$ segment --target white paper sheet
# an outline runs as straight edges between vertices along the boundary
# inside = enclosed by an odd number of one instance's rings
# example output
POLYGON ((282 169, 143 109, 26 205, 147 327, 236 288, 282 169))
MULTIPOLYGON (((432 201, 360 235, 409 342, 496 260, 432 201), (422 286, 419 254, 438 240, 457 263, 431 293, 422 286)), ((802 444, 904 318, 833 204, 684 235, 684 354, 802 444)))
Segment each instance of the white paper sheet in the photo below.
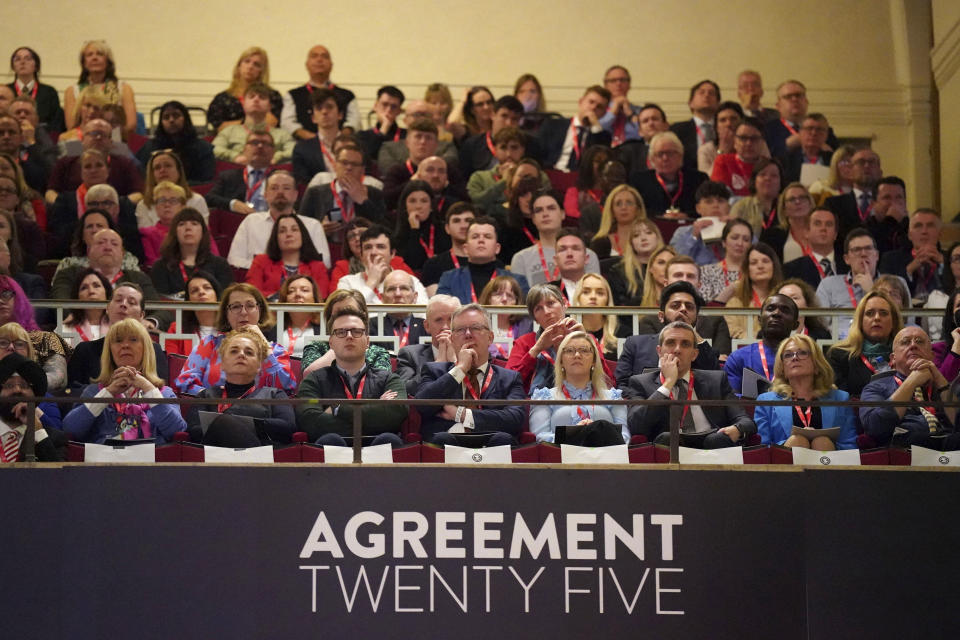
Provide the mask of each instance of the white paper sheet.
POLYGON ((565 464, 629 464, 628 448, 626 444, 600 447, 587 447, 565 444, 561 444, 561 461, 565 464))
POLYGON ((99 444, 87 443, 85 446, 84 461, 94 463, 129 463, 138 464, 155 462, 155 447, 153 443, 134 445, 123 447, 118 445, 117 447, 99 444))
POLYGON ((218 463, 232 463, 237 464, 260 463, 274 463, 273 447, 268 445, 243 449, 238 449, 205 445, 204 447, 205 457, 205 462, 218 463))
POLYGON ((511 447, 507 445, 479 448, 468 448, 451 445, 445 445, 445 462, 453 464, 505 464, 512 463, 511 447))
POLYGON ((935 467, 960 466, 960 451, 950 451, 944 452, 913 445, 911 448, 911 466, 935 467))
MULTIPOLYGON (((361 459, 362 463, 393 463, 392 446, 388 444, 366 446, 361 448, 361 459)), ((338 464, 353 464, 353 448, 349 446, 337 446, 323 445, 325 463, 338 464)))
POLYGON ((818 451, 810 449, 798 447, 793 447, 792 450, 794 465, 816 466, 838 466, 842 465, 853 466, 861 466, 860 453, 858 449, 841 450, 833 451, 818 451))
POLYGON ((679 464, 743 464, 743 456, 742 447, 729 447, 717 449, 699 449, 679 446, 679 464))
POLYGON ((701 229, 700 234, 702 241, 706 243, 720 240, 722 236, 722 232, 725 225, 719 218, 713 217, 706 217, 705 219, 712 220, 713 224, 701 229))
POLYGON ((824 165, 805 163, 801 166, 800 182, 806 187, 808 187, 818 180, 822 179, 826 181, 829 177, 829 167, 824 165))

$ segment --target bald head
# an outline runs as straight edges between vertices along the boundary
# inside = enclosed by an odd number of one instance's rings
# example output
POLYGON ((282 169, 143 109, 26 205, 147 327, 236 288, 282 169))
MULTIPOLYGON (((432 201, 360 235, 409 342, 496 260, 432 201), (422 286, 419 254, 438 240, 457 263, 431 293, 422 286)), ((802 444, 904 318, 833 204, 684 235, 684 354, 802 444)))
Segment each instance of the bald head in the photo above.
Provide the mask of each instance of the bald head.
POLYGON ((442 157, 435 155, 431 155, 423 160, 419 165, 417 171, 417 178, 427 182, 435 194, 442 192, 449 185, 447 163, 442 157))
POLYGON ((121 236, 115 231, 111 229, 102 229, 95 234, 87 248, 87 252, 91 267, 98 270, 107 270, 119 268, 122 263, 124 250, 121 236))
POLYGON ((105 120, 98 117, 87 122, 83 127, 83 132, 82 145, 84 149, 96 149, 104 152, 108 152, 112 144, 111 136, 112 130, 112 126, 105 120))

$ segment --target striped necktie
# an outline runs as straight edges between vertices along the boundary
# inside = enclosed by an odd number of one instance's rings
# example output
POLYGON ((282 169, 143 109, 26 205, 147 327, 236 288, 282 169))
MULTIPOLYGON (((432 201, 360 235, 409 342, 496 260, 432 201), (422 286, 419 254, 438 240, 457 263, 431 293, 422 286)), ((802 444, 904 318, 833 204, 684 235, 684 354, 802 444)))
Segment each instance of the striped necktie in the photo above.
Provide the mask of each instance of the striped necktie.
POLYGON ((9 463, 16 462, 18 457, 21 438, 18 431, 9 431, 3 436, 2 451, 2 463, 9 463))
MULTIPOLYGON (((920 409, 921 414, 927 422, 930 434, 935 434, 941 432, 941 425, 939 420, 934 413, 933 413, 921 404, 920 409)), ((917 387, 914 392, 914 400, 915 400, 921 403, 928 402, 924 397, 923 393, 919 387, 917 387)))

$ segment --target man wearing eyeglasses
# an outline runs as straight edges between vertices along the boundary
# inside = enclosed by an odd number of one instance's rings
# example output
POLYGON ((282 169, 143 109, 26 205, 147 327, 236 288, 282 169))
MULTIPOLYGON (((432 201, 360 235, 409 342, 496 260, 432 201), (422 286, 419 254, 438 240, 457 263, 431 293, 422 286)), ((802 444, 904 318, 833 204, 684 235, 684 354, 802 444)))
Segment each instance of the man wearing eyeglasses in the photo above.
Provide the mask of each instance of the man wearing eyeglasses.
MULTIPOLYGON (((393 353, 409 345, 417 345, 422 337, 426 335, 423 320, 409 311, 401 311, 384 315, 382 319, 383 327, 383 336, 395 336, 397 347, 390 343, 384 343, 383 346, 393 353)), ((402 270, 395 270, 388 273, 383 282, 382 303, 387 304, 401 304, 405 305, 414 304, 418 298, 412 274, 402 270)), ((370 336, 380 336, 379 328, 380 318, 370 317, 370 336)))
MULTIPOLYGON (((361 314, 354 309, 343 309, 328 322, 329 344, 335 356, 333 363, 309 373, 300 384, 297 398, 322 399, 363 399, 382 400, 403 399, 407 397, 404 379, 389 370, 371 369, 366 365, 365 356, 370 342, 367 327, 361 314)), ((344 438, 352 436, 355 407, 350 404, 297 404, 296 413, 298 427, 307 433, 310 441, 322 445, 348 445, 344 438)), ((408 414, 408 410, 404 405, 372 402, 361 407, 363 436, 374 436, 371 444, 376 445, 388 443, 396 447, 402 444, 399 434, 401 424, 408 414)))
MULTIPOLYGON (((126 195, 134 204, 141 199, 144 184, 140 169, 132 158, 114 153, 111 135, 111 125, 102 119, 92 119, 83 127, 82 150, 94 149, 109 155, 109 173, 107 182, 115 188, 120 195, 126 195)), ((60 158, 54 166, 47 184, 46 199, 49 203, 53 203, 58 193, 76 190, 82 183, 80 168, 80 155, 68 155, 60 158)))
POLYGON ((613 65, 606 70, 603 81, 603 86, 610 92, 611 98, 609 102, 607 111, 600 119, 600 124, 612 137, 611 146, 616 147, 629 140, 639 140, 640 136, 637 124, 633 117, 639 107, 630 103, 628 96, 631 86, 631 79, 630 72, 624 67, 620 65, 613 65))
POLYGON ((696 217, 696 193, 700 185, 710 179, 707 175, 697 170, 684 167, 684 145, 674 132, 668 131, 655 135, 651 140, 649 158, 654 168, 648 170, 645 166, 634 166, 628 178, 628 183, 640 192, 648 214, 674 218, 696 217))
POLYGON ((274 154, 274 141, 267 131, 250 131, 246 137, 243 155, 246 159, 244 168, 229 169, 219 172, 212 189, 204 196, 209 208, 231 211, 242 214, 250 214, 256 211, 265 211, 267 204, 265 197, 265 179, 274 154))
POLYGON ((800 182, 803 166, 809 164, 829 167, 832 157, 832 152, 826 144, 830 128, 826 117, 820 113, 810 113, 803 120, 799 130, 800 145, 788 151, 781 159, 784 171, 784 183, 800 182))
POLYGON ((861 148, 851 158, 853 169, 853 188, 851 192, 827 198, 823 204, 836 213, 839 223, 839 232, 842 238, 852 229, 859 226, 864 226, 871 215, 877 193, 877 186, 883 174, 880 157, 869 148, 861 148))
MULTIPOLYGON (((805 85, 800 81, 792 79, 780 84, 777 88, 777 100, 775 105, 780 117, 769 118, 766 123, 765 137, 772 157, 777 158, 785 156, 788 152, 801 147, 801 140, 800 129, 807 115, 809 105, 805 85)), ((837 148, 838 142, 832 130, 828 128, 826 140, 826 147, 831 150, 837 148)))
POLYGON ((245 117, 241 123, 229 125, 220 130, 213 142, 215 158, 245 165, 249 160, 244 151, 250 131, 265 132, 272 138, 274 149, 271 164, 283 163, 291 158, 295 143, 290 133, 279 127, 271 127, 266 120, 271 108, 271 89, 262 83, 254 83, 246 89, 242 102, 245 117))
POLYGON ((931 341, 925 332, 917 326, 907 326, 895 336, 890 361, 892 370, 875 375, 862 391, 861 400, 866 401, 916 402, 912 407, 895 407, 887 404, 860 408, 860 417, 865 433, 875 441, 876 446, 890 445, 904 447, 915 445, 945 451, 960 449, 960 434, 955 430, 957 407, 944 407, 943 404, 954 400, 950 384, 934 364, 931 341))
POLYGON ((521 400, 526 398, 519 373, 489 363, 488 349, 493 338, 489 316, 479 304, 473 303, 462 306, 452 314, 450 343, 456 356, 456 362, 437 362, 424 364, 421 371, 421 381, 415 397, 427 399, 450 399, 450 404, 417 407, 423 417, 421 431, 424 441, 440 445, 456 444, 455 433, 491 433, 484 446, 516 444, 516 437, 522 428, 525 412, 521 406, 501 406, 485 408, 476 402, 486 399, 500 399, 521 400))

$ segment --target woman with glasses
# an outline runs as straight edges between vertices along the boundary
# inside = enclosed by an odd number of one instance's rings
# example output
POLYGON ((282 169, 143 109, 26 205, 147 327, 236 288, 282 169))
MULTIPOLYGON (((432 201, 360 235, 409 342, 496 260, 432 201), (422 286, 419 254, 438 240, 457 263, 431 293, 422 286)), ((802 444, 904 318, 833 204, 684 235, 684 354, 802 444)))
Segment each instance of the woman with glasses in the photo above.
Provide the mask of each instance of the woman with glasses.
POLYGON ((804 256, 809 247, 806 238, 809 226, 810 215, 814 208, 814 201, 805 187, 798 182, 787 184, 779 198, 777 208, 778 223, 765 228, 760 235, 760 240, 773 248, 783 264, 804 256))
MULTIPOLYGON (((596 399, 617 400, 622 399, 622 391, 608 387, 596 342, 586 332, 578 331, 569 334, 561 342, 558 349, 559 357, 554 365, 554 385, 550 388, 539 387, 532 391, 531 400, 589 400, 596 399)), ((556 427, 561 426, 586 425, 598 420, 603 420, 619 425, 624 443, 628 443, 630 438, 627 422, 627 407, 623 405, 584 404, 580 405, 538 405, 531 409, 529 426, 539 442, 554 442, 556 427)))
POLYGON ((103 443, 107 439, 133 440, 151 439, 160 444, 171 441, 175 433, 187 429, 178 404, 173 403, 151 404, 150 399, 166 398, 175 399, 177 394, 157 376, 155 353, 149 335, 141 322, 132 318, 127 318, 111 326, 107 334, 101 358, 101 372, 98 378, 83 389, 82 398, 112 398, 139 399, 137 403, 85 403, 75 405, 63 420, 64 429, 71 439, 81 442, 103 443))
MULTIPOLYGON (((369 319, 366 302, 362 294, 354 290, 339 289, 330 293, 326 300, 323 310, 323 323, 325 327, 340 310, 351 309, 361 314, 366 320, 369 327, 369 319)), ((303 349, 302 362, 303 377, 314 370, 331 365, 335 358, 328 341, 324 340, 316 340, 305 345, 303 349)), ((392 369, 390 354, 383 346, 372 344, 367 348, 365 360, 369 368, 376 369, 392 369)))
POLYGON ((260 291, 247 283, 236 283, 226 288, 221 299, 215 326, 217 333, 203 339, 190 354, 182 372, 175 382, 177 387, 183 394, 198 395, 203 389, 224 384, 224 378, 218 348, 227 332, 245 327, 264 338, 272 349, 259 370, 258 385, 281 388, 292 394, 296 388, 296 382, 292 375, 288 353, 283 346, 275 343, 275 325, 266 299, 260 291))
POLYGON ((829 406, 800 406, 799 401, 848 402, 851 394, 835 387, 833 370, 812 338, 805 335, 794 335, 780 343, 777 353, 771 391, 759 395, 757 400, 765 401, 784 400, 785 404, 777 406, 757 406, 754 418, 763 443, 825 451, 856 448, 856 426, 854 413, 849 405, 829 406), (839 434, 834 438, 817 434, 816 431, 840 426, 839 434), (802 430, 800 434, 793 434, 794 428, 802 430))
POLYGON ((191 184, 210 182, 215 178, 215 161, 212 144, 198 136, 186 106, 177 101, 169 101, 160 106, 160 121, 154 133, 154 137, 147 141, 136 154, 141 165, 146 165, 153 154, 161 150, 171 151, 182 160, 182 173, 186 181, 191 184))
POLYGON ((721 153, 715 159, 711 175, 711 180, 723 183, 729 187, 733 195, 739 197, 750 195, 749 185, 754 166, 765 149, 763 130, 761 123, 749 117, 736 128, 734 136, 734 153, 721 153))
MULTIPOLYGON (((513 339, 532 331, 533 323, 529 316, 525 314, 509 315, 505 313, 498 313, 493 328, 494 340, 490 345, 489 350, 491 357, 505 359, 509 356, 509 345, 513 339)), ((503 275, 496 277, 485 285, 479 297, 479 303, 485 307, 488 305, 499 306, 525 305, 525 296, 517 280, 511 276, 503 275)))
POLYGON ((271 299, 275 296, 284 280, 299 274, 310 275, 319 288, 319 296, 314 302, 320 302, 325 298, 329 285, 326 267, 307 230, 299 216, 291 213, 282 215, 277 218, 268 240, 265 253, 254 256, 251 266, 246 275, 246 282, 252 284, 271 299))
MULTIPOLYGON (((137 223, 140 228, 148 227, 157 223, 160 215, 158 211, 160 197, 156 192, 157 185, 164 182, 172 183, 182 190, 182 202, 179 208, 190 207, 200 212, 206 222, 209 218, 209 210, 204 198, 190 189, 184 166, 178 154, 170 149, 154 151, 148 158, 145 170, 145 182, 142 200, 137 204, 136 211, 137 223)), ((165 202, 165 206, 169 209, 177 203, 165 202)), ((170 215, 171 217, 180 209, 176 209, 170 215)), ((170 197, 166 193, 163 197, 170 197)))
MULTIPOLYGON (((12 353, 16 353, 39 364, 36 351, 26 330, 16 322, 9 322, 0 326, 0 360, 12 353)), ((37 416, 45 428, 62 430, 62 415, 57 404, 53 402, 40 402, 36 408, 37 416)), ((45 395, 48 397, 52 395, 49 389, 45 395)))

